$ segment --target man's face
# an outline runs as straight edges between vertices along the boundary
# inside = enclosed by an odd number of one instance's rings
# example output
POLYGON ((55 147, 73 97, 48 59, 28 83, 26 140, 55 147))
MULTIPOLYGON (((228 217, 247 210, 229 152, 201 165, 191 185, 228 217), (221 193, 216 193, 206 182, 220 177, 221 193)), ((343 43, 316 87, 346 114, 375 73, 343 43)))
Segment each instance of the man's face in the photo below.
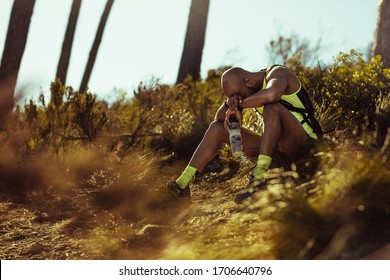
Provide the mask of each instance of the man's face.
POLYGON ((240 96, 244 98, 250 96, 252 93, 253 95, 252 89, 247 86, 242 82, 243 83, 241 83, 228 82, 223 84, 223 91, 226 97, 230 98, 232 96, 236 95, 240 96))
POLYGON ((236 83, 230 82, 227 82, 222 85, 223 91, 226 97, 229 98, 235 95, 239 95, 240 93, 240 88, 236 83))

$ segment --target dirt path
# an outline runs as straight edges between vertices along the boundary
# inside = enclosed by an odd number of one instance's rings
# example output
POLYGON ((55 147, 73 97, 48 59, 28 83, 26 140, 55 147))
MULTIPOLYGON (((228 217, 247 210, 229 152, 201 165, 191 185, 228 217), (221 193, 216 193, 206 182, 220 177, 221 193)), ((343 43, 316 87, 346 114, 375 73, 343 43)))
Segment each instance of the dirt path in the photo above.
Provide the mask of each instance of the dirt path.
POLYGON ((71 236, 62 231, 61 222, 52 222, 50 221, 40 222, 36 214, 35 214, 24 206, 19 204, 7 202, 0 202, 0 258, 4 260, 9 259, 87 259, 94 257, 84 250, 82 235, 75 234, 71 236))
MULTIPOLYGON (((154 237, 168 231, 201 232, 207 227, 213 224, 228 220, 231 214, 237 210, 237 206, 233 201, 234 195, 238 190, 233 187, 230 181, 225 179, 229 175, 221 173, 216 177, 211 173, 199 180, 192 188, 192 202, 191 206, 183 208, 176 216, 168 229, 164 226, 145 224, 141 222, 136 224, 112 217, 109 211, 92 213, 83 218, 83 214, 77 213, 67 217, 50 219, 45 212, 34 208, 30 205, 11 202, 0 202, 0 258, 4 260, 9 259, 50 259, 54 260, 77 259, 94 259, 111 258, 103 254, 105 249, 93 248, 93 242, 100 243, 99 238, 105 235, 112 240, 119 240, 116 244, 123 244, 123 250, 131 248, 135 249, 134 258, 148 258, 148 248, 153 251, 153 246, 165 245, 156 243, 154 237), (128 230, 134 230, 134 236, 128 237, 128 230), (103 229, 102 220, 106 221, 103 229), (144 252, 137 255, 137 250, 144 252), (101 225, 96 227, 98 220, 101 225), (112 229, 108 230, 111 226, 109 223, 113 224, 112 229)), ((118 258, 132 258, 132 255, 116 253, 118 258)), ((245 177, 242 177, 242 185, 245 184, 245 177)))

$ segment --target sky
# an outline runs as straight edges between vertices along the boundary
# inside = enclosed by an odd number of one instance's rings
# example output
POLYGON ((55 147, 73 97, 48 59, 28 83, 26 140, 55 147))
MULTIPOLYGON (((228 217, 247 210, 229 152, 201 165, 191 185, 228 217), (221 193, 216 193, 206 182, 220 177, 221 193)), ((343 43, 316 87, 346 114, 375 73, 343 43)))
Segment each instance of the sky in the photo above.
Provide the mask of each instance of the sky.
MULTIPOLYGON (((210 0, 207 28, 201 68, 201 76, 206 78, 208 70, 227 65, 238 66, 254 71, 268 66, 270 61, 266 46, 280 35, 287 36, 295 34, 314 43, 321 38, 321 48, 318 59, 321 63, 330 64, 340 51, 347 52, 352 48, 364 53, 374 39, 378 0, 210 0)), ((159 78, 162 83, 173 84, 176 80, 182 52, 191 0, 115 0, 109 17, 89 84, 89 89, 99 97, 108 101, 115 100, 119 91, 125 91, 131 94, 141 81, 147 82, 154 77, 159 78)), ((37 98, 41 90, 48 95, 50 83, 55 75, 70 11, 72 0, 36 0, 25 51, 18 78, 16 92, 22 89, 29 94, 24 98, 37 98)), ((73 46, 66 84, 78 90, 82 78, 94 38, 106 0, 82 0, 81 8, 73 46)), ((0 0, 0 54, 2 54, 8 26, 13 0, 0 0)))

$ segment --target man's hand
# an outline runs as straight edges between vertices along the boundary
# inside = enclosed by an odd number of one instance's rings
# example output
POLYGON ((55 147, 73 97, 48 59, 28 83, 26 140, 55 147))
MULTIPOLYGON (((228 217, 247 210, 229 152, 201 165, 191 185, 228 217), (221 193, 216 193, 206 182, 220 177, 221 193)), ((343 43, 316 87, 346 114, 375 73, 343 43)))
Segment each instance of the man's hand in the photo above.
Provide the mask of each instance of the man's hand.
POLYGON ((242 121, 242 111, 238 110, 234 110, 229 108, 226 112, 225 117, 224 123, 224 127, 229 131, 230 123, 230 117, 233 115, 235 115, 237 118, 239 122, 240 127, 241 127, 242 121))
POLYGON ((228 99, 227 104, 228 104, 230 109, 237 111, 239 110, 239 105, 242 101, 242 97, 238 95, 234 95, 232 96, 228 99))

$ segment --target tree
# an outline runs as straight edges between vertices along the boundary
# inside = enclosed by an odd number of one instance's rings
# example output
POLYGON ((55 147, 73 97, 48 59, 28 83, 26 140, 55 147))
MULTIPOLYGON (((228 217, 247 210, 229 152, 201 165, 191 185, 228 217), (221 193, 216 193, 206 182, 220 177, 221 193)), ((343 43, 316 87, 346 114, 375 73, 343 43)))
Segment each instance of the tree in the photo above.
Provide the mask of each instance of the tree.
POLYGON ((290 60, 295 60, 299 61, 302 65, 313 64, 316 62, 321 45, 321 39, 320 37, 312 48, 309 39, 301 38, 297 34, 292 34, 288 37, 279 36, 277 40, 271 40, 268 46, 265 47, 269 55, 271 64, 280 64, 287 65, 290 60))
POLYGON ((4 127, 4 123, 7 116, 12 110, 14 105, 14 93, 21 62, 25 48, 35 1, 36 0, 15 0, 12 9, 5 44, 0 67, 0 128, 4 127))
POLYGON ((200 75, 200 69, 204 44, 207 21, 209 6, 209 0, 192 0, 189 16, 185 40, 178 75, 177 79, 177 83, 181 82, 190 74, 194 80, 199 79, 200 75))
POLYGON ((90 52, 88 61, 80 87, 80 91, 82 91, 86 90, 89 81, 97 55, 104 31, 108 17, 110 13, 114 0, 107 0, 107 2, 100 21, 95 37, 95 39, 90 52))
POLYGON ((373 55, 381 55, 385 69, 390 67, 390 36, 389 38, 390 30, 390 0, 379 0, 378 10, 377 23, 375 38, 375 40, 372 51, 373 55))
POLYGON ((71 11, 69 16, 67 28, 66 30, 61 53, 59 61, 57 68, 56 79, 59 78, 62 84, 66 84, 66 80, 69 63, 74 36, 77 23, 81 4, 82 0, 73 0, 73 5, 72 3, 71 11))

